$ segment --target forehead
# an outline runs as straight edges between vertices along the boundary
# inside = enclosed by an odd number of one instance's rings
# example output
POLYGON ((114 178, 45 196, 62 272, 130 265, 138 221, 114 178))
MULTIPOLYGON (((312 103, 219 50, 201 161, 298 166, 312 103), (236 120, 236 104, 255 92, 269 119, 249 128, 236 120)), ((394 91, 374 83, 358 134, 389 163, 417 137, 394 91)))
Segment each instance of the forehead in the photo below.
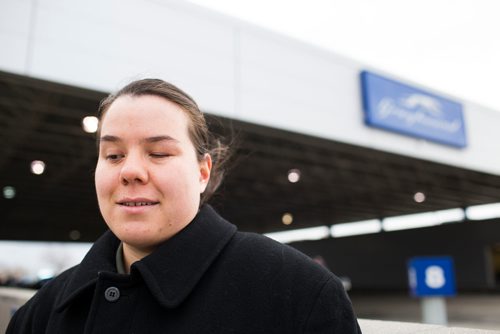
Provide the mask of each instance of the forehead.
POLYGON ((161 135, 168 131, 168 135, 177 134, 187 134, 189 124, 189 120, 185 111, 178 105, 162 97, 151 95, 133 96, 125 95, 117 98, 110 106, 104 114, 101 120, 101 134, 106 135, 108 131, 124 134, 137 134, 144 133, 144 135, 161 135))

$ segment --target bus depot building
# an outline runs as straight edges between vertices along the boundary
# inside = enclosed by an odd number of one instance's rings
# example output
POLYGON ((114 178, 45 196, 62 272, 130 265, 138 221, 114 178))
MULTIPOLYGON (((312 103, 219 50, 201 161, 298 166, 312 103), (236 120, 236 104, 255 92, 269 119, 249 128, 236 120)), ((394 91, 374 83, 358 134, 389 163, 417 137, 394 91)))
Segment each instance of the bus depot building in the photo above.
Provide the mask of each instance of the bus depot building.
POLYGON ((93 182, 96 154, 95 133, 83 130, 83 118, 96 115, 99 100, 126 83, 139 78, 156 77, 169 81, 190 93, 205 112, 214 130, 231 139, 235 154, 232 167, 212 205, 241 230, 262 233, 293 246, 321 262, 351 284, 351 290, 408 290, 407 261, 416 256, 444 256, 452 258, 457 290, 496 291, 500 285, 500 113, 383 71, 228 17, 179 1, 123 1, 118 5, 110 1, 69 2, 58 0, 3 0, 0 12, 0 140, 0 186, 3 191, 0 200, 0 240, 92 242, 106 229, 98 210, 93 182))

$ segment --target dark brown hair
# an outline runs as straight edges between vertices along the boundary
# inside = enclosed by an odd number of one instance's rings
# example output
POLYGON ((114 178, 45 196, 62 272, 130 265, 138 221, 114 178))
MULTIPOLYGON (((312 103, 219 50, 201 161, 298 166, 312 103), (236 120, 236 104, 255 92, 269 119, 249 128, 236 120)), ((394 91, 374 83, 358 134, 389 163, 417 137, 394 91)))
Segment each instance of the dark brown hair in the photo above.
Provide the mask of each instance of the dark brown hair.
POLYGON ((115 93, 110 95, 101 101, 99 108, 99 119, 102 120, 106 112, 115 100, 121 96, 138 96, 151 95, 161 97, 180 106, 186 113, 190 121, 188 130, 190 138, 195 148, 199 161, 201 161, 207 153, 212 157, 212 167, 210 180, 205 191, 201 194, 200 205, 206 202, 215 192, 223 180, 226 164, 229 157, 229 147, 213 134, 209 130, 204 116, 197 104, 190 96, 177 87, 169 83, 159 79, 142 79, 130 83, 115 93))

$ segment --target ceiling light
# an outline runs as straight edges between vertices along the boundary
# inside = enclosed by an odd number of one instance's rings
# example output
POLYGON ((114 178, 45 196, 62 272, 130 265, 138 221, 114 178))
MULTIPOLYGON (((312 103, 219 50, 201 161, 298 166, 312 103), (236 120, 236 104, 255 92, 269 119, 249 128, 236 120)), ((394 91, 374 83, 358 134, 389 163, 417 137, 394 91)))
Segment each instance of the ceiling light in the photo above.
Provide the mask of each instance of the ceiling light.
POLYGON ((33 174, 40 175, 44 173, 45 169, 46 166, 44 162, 40 160, 35 160, 31 162, 31 171, 33 174))
POLYGON ((16 191, 14 187, 9 186, 5 186, 4 188, 3 186, 3 194, 4 198, 9 199, 11 199, 15 197, 16 193, 16 191))
POLYGON ((289 182, 294 183, 298 182, 300 179, 300 170, 296 169, 292 169, 288 171, 288 178, 289 182))
POLYGON ((466 215, 467 219, 472 220, 483 220, 496 218, 500 218, 500 203, 491 203, 493 204, 488 204, 472 206, 466 208, 466 215))
POLYGON ((424 193, 420 192, 416 192, 414 195, 414 201, 418 203, 421 203, 425 201, 426 197, 424 193))
POLYGON ((289 243, 297 241, 314 240, 318 240, 328 238, 330 234, 329 228, 326 226, 320 226, 316 227, 291 230, 287 231, 279 232, 268 233, 264 235, 277 241, 283 243, 289 243))
POLYGON ((385 231, 391 231, 427 227, 439 225, 444 224, 442 223, 458 222, 463 220, 465 216, 463 210, 459 208, 450 209, 437 211, 414 214, 385 218, 382 223, 382 226, 385 231))
POLYGON ((94 133, 97 131, 99 122, 98 118, 94 116, 87 116, 83 118, 82 122, 82 126, 85 132, 90 133, 94 133))
POLYGON ((282 223, 286 225, 290 225, 293 221, 293 215, 290 213, 285 213, 284 215, 283 213, 282 219, 282 223))
POLYGON ((337 224, 331 226, 330 231, 332 237, 343 237, 357 235, 367 234, 380 232, 382 230, 381 221, 377 219, 369 220, 356 222, 337 224))
POLYGON ((463 209, 461 208, 456 208, 454 209, 449 209, 445 210, 435 211, 435 215, 437 216, 437 220, 441 222, 441 223, 458 222, 463 221, 465 218, 465 213, 463 209))
POLYGON ((71 240, 79 240, 81 236, 81 235, 80 231, 76 230, 72 230, 71 232, 70 230, 69 236, 71 240))
POLYGON ((427 213, 422 213, 406 215, 387 218, 384 219, 382 224, 385 231, 392 231, 408 229, 419 228, 433 226, 437 225, 436 219, 433 212, 425 212, 427 213))

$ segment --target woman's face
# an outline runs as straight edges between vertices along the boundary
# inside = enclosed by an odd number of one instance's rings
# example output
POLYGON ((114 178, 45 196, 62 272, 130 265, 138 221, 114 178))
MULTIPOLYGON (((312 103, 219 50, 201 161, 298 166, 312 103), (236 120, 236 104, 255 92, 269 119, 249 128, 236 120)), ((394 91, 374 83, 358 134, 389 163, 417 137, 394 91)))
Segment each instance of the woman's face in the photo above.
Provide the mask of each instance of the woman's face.
POLYGON ((152 251, 160 243, 168 239, 186 226, 196 215, 199 207, 200 195, 205 189, 210 176, 211 162, 209 154, 200 163, 188 133, 189 119, 184 110, 177 105, 163 98, 151 95, 139 96, 124 95, 115 100, 106 112, 101 123, 99 154, 95 176, 96 191, 100 210, 108 226, 118 238, 128 245, 144 251, 152 251))

